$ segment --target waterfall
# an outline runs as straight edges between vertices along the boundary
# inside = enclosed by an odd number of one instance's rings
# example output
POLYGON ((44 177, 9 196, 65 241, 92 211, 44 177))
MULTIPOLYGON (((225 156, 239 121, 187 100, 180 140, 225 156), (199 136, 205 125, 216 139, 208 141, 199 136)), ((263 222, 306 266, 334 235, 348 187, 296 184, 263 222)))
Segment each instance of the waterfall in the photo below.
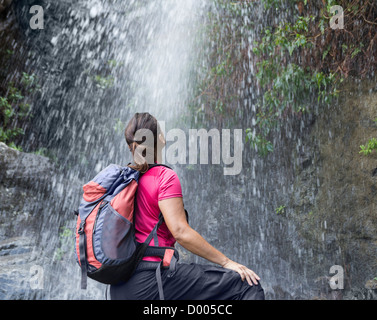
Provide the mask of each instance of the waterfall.
POLYGON ((36 188, 35 193, 40 205, 30 208, 35 226, 23 234, 34 245, 33 256, 25 266, 21 278, 25 278, 20 292, 7 291, 5 297, 56 299, 74 299, 81 298, 104 299, 105 286, 91 281, 87 291, 83 292, 79 289, 79 269, 75 260, 73 248, 75 218, 72 211, 78 206, 82 191, 81 186, 100 170, 111 163, 127 164, 131 158, 123 136, 125 125, 135 112, 149 112, 168 126, 176 126, 184 109, 190 93, 189 75, 193 65, 195 38, 199 21, 205 12, 206 2, 192 0, 184 1, 162 0, 158 1, 60 1, 56 3, 41 1, 44 12, 44 31, 30 30, 27 21, 30 17, 27 4, 23 1, 16 4, 16 11, 33 54, 25 65, 38 76, 40 88, 32 107, 35 118, 27 128, 23 143, 25 152, 47 148, 58 169, 55 176, 51 177, 50 194, 46 196, 36 188), (43 275, 43 286, 34 290, 29 286, 30 278, 36 277, 43 275))
MULTIPOLYGON (((39 84, 30 101, 33 118, 24 124, 25 134, 20 140, 24 153, 0 147, 0 151, 6 150, 10 163, 1 175, 0 191, 4 200, 0 232, 0 280, 0 298, 10 299, 105 299, 106 286, 89 280, 87 291, 80 290, 80 271, 74 256, 75 211, 82 195, 82 185, 110 163, 127 164, 132 160, 123 136, 125 125, 135 112, 151 112, 162 124, 165 132, 179 132, 184 138, 185 157, 179 158, 171 148, 165 155, 165 159, 177 173, 182 184, 185 207, 189 213, 191 226, 214 246, 233 260, 246 265, 259 275, 268 299, 307 299, 329 293, 328 279, 331 265, 342 265, 350 280, 352 271, 358 285, 375 272, 371 251, 375 249, 372 212, 375 208, 375 164, 373 160, 356 158, 359 140, 350 138, 355 130, 358 138, 366 138, 374 126, 366 117, 369 107, 376 105, 375 83, 350 84, 344 91, 360 94, 347 96, 321 113, 315 99, 311 102, 316 112, 292 120, 287 118, 273 138, 274 153, 261 158, 245 139, 245 131, 256 122, 257 101, 262 88, 251 84, 256 76, 252 52, 254 44, 266 21, 278 22, 287 12, 278 15, 272 10, 266 12, 262 3, 243 7, 238 16, 222 26, 219 18, 228 14, 219 1, 205 0, 87 0, 35 1, 44 8, 44 30, 31 30, 30 25, 29 1, 20 0, 13 3, 14 17, 23 43, 15 54, 28 74, 35 74, 39 84), (203 84, 207 73, 220 77, 227 72, 219 41, 232 34, 229 46, 239 45, 242 52, 242 72, 219 89, 211 82, 203 84), (190 134, 195 128, 220 135, 220 153, 214 157, 216 139, 209 138, 208 163, 190 161, 190 134), (240 173, 224 175, 224 168, 232 166, 228 160, 232 157, 237 143, 242 153, 240 173), (228 95, 234 97, 211 107, 206 95, 228 95), (354 202, 368 204, 358 211, 352 206, 354 202), (346 171, 354 171, 358 174, 350 179, 346 171), (330 153, 337 138, 337 153, 330 153), (228 145, 224 144, 227 132, 231 132, 228 145), (216 34, 209 35, 208 30, 216 30, 216 34), (357 125, 353 118, 354 114, 358 114, 357 125)), ((178 246, 182 262, 207 262, 178 246)), ((10 80, 23 72, 20 62, 9 76, 10 80)), ((176 144, 174 138, 170 137, 166 149, 176 144)))

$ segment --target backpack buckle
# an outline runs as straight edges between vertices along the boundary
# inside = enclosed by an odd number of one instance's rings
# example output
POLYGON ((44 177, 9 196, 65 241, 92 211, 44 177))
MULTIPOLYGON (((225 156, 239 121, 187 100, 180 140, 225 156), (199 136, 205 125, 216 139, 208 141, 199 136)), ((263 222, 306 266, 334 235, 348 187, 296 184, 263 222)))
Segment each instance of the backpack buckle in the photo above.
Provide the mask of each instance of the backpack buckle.
POLYGON ((82 222, 79 227, 78 232, 77 230, 78 234, 82 235, 83 233, 84 235, 85 222, 82 222))

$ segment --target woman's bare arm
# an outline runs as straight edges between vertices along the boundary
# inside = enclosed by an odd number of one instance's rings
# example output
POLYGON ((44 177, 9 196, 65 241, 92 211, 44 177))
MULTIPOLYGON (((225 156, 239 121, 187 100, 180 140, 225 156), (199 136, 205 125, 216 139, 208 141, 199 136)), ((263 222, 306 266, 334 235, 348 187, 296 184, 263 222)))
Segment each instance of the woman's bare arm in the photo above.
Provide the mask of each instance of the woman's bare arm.
POLYGON ((163 215, 166 224, 173 236, 180 245, 191 252, 225 268, 231 269, 239 273, 242 279, 243 280, 247 280, 250 285, 253 283, 257 284, 260 278, 251 270, 246 267, 231 260, 222 253, 209 244, 201 235, 189 226, 186 219, 182 198, 169 198, 158 202, 161 211, 163 215))

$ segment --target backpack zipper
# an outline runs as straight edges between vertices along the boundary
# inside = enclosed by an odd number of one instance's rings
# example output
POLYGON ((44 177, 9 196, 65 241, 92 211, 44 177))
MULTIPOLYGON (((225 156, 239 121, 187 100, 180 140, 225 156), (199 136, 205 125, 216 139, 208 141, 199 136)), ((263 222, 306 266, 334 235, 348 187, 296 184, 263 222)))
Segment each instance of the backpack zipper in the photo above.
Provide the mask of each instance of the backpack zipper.
POLYGON ((103 208, 108 202, 103 200, 101 203, 97 213, 93 228, 93 233, 94 235, 96 231, 96 227, 98 219, 101 213, 101 211, 103 208))
MULTIPOLYGON (((99 217, 103 208, 108 202, 109 201, 102 200, 102 201, 99 207, 94 224, 93 228, 92 241, 94 245, 94 236, 96 231, 96 227, 98 220, 99 217)), ((98 261, 98 260, 95 253, 94 246, 93 247, 93 254, 94 258, 98 261)))

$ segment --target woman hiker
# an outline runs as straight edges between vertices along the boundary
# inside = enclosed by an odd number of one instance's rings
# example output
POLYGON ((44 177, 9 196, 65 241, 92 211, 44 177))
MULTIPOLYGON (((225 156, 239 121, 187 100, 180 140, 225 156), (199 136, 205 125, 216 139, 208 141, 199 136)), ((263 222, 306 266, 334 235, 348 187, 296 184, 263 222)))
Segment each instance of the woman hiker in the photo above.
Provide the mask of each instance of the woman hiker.
POLYGON ((161 261, 160 257, 144 257, 135 273, 128 281, 110 287, 111 299, 146 300, 164 299, 169 300, 264 300, 264 292, 259 282, 260 278, 256 273, 243 265, 231 260, 212 246, 197 232, 188 225, 182 197, 181 185, 177 175, 173 170, 165 166, 154 166, 153 163, 161 163, 161 151, 165 144, 164 138, 156 118, 148 113, 136 113, 126 127, 125 136, 129 148, 133 156, 134 164, 129 166, 141 172, 136 198, 135 211, 135 235, 138 242, 144 242, 154 229, 156 233, 148 245, 163 247, 174 247, 175 241, 191 252, 220 266, 180 263, 175 264, 172 273, 169 267, 159 270, 156 283, 156 270, 148 267, 161 261), (135 137, 140 132, 153 132, 153 145, 149 145, 135 137), (153 161, 146 161, 145 155, 152 150, 153 161), (158 230, 154 228, 160 220, 158 230))

